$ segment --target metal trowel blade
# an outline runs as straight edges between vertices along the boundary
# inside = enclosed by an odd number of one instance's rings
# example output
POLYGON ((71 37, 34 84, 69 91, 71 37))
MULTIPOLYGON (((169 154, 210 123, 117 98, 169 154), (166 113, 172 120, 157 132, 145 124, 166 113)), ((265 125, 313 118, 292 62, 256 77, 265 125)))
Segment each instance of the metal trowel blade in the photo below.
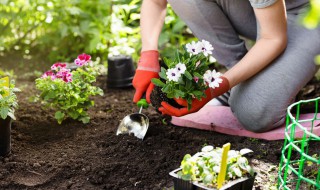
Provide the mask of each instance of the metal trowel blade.
POLYGON ((127 115, 121 122, 118 127, 116 135, 123 134, 133 134, 138 138, 143 140, 147 132, 149 125, 149 120, 147 116, 141 113, 136 113, 128 115, 127 115))

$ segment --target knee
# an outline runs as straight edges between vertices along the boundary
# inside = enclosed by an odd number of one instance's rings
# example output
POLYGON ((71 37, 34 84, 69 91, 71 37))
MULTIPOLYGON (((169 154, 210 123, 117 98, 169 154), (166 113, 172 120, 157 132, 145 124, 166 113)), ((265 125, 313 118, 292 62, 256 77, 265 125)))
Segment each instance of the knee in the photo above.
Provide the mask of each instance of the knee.
POLYGON ((252 132, 259 133, 265 132, 280 126, 284 123, 285 119, 285 113, 281 114, 279 114, 271 110, 266 107, 259 105, 259 107, 252 107, 254 108, 247 107, 243 108, 239 108, 239 106, 231 106, 232 109, 234 114, 245 129, 252 132))

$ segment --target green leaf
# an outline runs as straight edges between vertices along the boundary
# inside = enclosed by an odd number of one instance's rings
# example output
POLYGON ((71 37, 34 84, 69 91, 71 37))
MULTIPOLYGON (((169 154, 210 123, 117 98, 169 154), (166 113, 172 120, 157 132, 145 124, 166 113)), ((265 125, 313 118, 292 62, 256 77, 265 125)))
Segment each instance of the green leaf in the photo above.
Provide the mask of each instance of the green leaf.
POLYGON ((203 76, 197 72, 194 72, 194 76, 200 78, 204 77, 203 76))
POLYGON ((85 117, 81 117, 80 120, 80 122, 81 120, 84 124, 89 123, 90 119, 90 117, 86 116, 85 117))
POLYGON ((166 85, 159 79, 154 78, 150 80, 153 81, 151 82, 157 86, 162 87, 163 87, 166 85))
POLYGON ((68 114, 71 118, 75 120, 79 117, 79 113, 75 111, 72 111, 68 112, 68 114))
POLYGON ((161 66, 161 70, 159 74, 160 78, 165 79, 163 80, 167 80, 166 69, 162 67, 161 66))
POLYGON ((163 87, 162 90, 165 94, 166 93, 170 92, 170 85, 167 85, 163 87))
POLYGON ((183 97, 184 97, 185 93, 183 91, 176 89, 174 89, 174 93, 176 98, 183 97))
POLYGON ((195 90, 197 91, 192 91, 192 94, 197 97, 200 97, 204 95, 204 92, 200 91, 195 90))
POLYGON ((190 80, 192 80, 193 79, 191 74, 187 71, 185 71, 184 75, 190 80))
POLYGON ((64 118, 65 114, 63 112, 59 111, 58 110, 55 114, 55 118, 57 119, 59 124, 61 124, 64 118))
POLYGON ((1 107, 0 110, 0 114, 2 119, 6 119, 8 115, 9 109, 8 107, 1 107))
POLYGON ((178 20, 174 25, 172 29, 173 32, 175 33, 180 31, 186 26, 184 22, 180 20, 178 20))
POLYGON ((188 80, 186 82, 186 86, 185 87, 187 91, 191 90, 192 88, 192 81, 188 80))
POLYGON ((49 91, 44 98, 46 100, 48 100, 54 98, 56 96, 55 91, 49 91))
POLYGON ((192 175, 190 174, 186 174, 181 176, 182 180, 189 181, 192 179, 192 175))

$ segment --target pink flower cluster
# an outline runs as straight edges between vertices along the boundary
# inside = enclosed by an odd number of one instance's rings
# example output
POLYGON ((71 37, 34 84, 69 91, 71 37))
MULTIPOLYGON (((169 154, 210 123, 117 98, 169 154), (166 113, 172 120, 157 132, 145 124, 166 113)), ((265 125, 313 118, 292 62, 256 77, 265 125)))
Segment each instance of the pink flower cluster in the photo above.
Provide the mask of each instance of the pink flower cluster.
MULTIPOLYGON (((51 70, 50 70, 46 72, 42 75, 42 78, 45 78, 50 77, 52 81, 58 78, 59 78, 66 82, 71 82, 72 80, 72 74, 70 70, 71 69, 67 69, 67 64, 65 63, 56 63, 51 66, 51 70)), ((91 60, 91 56, 87 54, 83 53, 83 54, 78 55, 77 59, 75 59, 74 63, 78 66, 83 66, 88 64, 91 60)))
POLYGON ((72 74, 69 69, 66 68, 66 64, 64 63, 56 63, 51 66, 51 70, 50 70, 46 72, 42 75, 42 78, 45 78, 50 77, 52 81, 58 78, 62 79, 65 82, 71 82, 72 80, 72 74))
POLYGON ((79 66, 87 65, 90 60, 91 60, 91 56, 87 54, 83 53, 83 54, 78 55, 77 59, 75 59, 74 63, 79 66))

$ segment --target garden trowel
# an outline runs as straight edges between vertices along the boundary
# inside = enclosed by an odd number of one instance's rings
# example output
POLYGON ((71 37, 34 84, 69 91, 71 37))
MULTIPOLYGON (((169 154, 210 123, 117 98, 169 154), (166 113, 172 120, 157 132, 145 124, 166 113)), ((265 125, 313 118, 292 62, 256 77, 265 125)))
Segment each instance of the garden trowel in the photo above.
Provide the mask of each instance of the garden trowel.
POLYGON ((139 99, 141 100, 137 102, 137 106, 140 108, 138 113, 135 113, 125 116, 119 125, 117 130, 116 135, 123 134, 132 134, 132 133, 138 138, 143 140, 147 132, 149 125, 149 118, 145 115, 141 113, 143 108, 148 108, 149 104, 147 103, 146 99, 142 98, 144 99, 139 99))

